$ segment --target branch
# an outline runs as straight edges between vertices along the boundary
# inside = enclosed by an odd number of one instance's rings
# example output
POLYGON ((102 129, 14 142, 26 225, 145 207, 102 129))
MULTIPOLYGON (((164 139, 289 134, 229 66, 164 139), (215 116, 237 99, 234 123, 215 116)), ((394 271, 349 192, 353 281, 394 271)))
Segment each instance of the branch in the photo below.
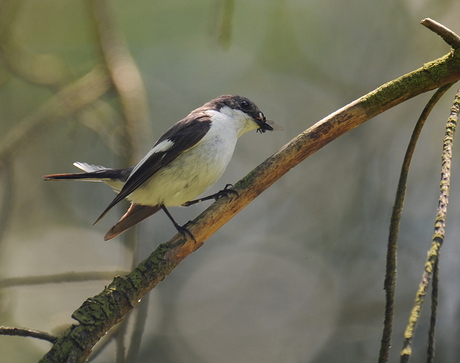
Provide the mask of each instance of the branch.
POLYGON ((9 209, 11 201, 14 195, 14 186, 11 168, 12 162, 12 157, 25 148, 30 141, 35 139, 40 134, 54 123, 59 121, 74 114, 78 111, 97 101, 111 86, 109 79, 103 71, 99 68, 95 68, 87 74, 77 81, 64 88, 48 100, 33 114, 17 122, 17 125, 2 136, 0 142, 0 172, 4 174, 4 178, 2 194, 3 196, 0 202, 0 243, 5 233, 9 218, 11 214, 9 209))
POLYGON ((2 288, 37 285, 56 283, 84 282, 98 280, 108 280, 112 279, 114 275, 123 274, 126 272, 122 271, 106 271, 96 272, 89 271, 87 272, 69 272, 58 274, 36 276, 14 277, 0 280, 0 289, 2 288))
POLYGON ((98 45, 108 69, 110 76, 117 91, 120 97, 121 105, 124 117, 124 138, 123 143, 125 144, 123 152, 124 158, 121 162, 129 165, 134 165, 143 155, 143 148, 149 139, 151 129, 149 120, 148 103, 145 89, 141 75, 133 58, 130 53, 126 42, 115 20, 116 16, 114 15, 113 2, 106 0, 89 0, 88 4, 94 16, 96 33, 98 40, 98 45))
POLYGON ((394 311, 394 306, 397 268, 397 243, 400 223, 406 192, 406 188, 409 169, 416 145, 426 120, 436 104, 452 85, 451 83, 439 88, 431 98, 425 107, 417 122, 410 139, 402 165, 390 222, 386 261, 386 270, 384 283, 384 287, 386 298, 385 304, 384 323, 378 362, 383 363, 388 362, 389 355, 391 344, 391 340, 394 311))
POLYGON ((68 86, 52 97, 41 106, 36 113, 18 122, 18 125, 3 136, 0 143, 0 163, 22 149, 22 146, 34 139, 39 132, 41 132, 52 124, 72 115, 83 108, 96 101, 100 97, 107 92, 111 85, 109 79, 105 73, 98 67, 93 70, 74 83, 68 86))
POLYGON ((460 79, 460 51, 452 51, 451 53, 380 87, 323 119, 299 135, 260 165, 234 186, 240 197, 234 199, 222 198, 213 204, 186 227, 195 237, 196 241, 184 240, 182 235, 176 235, 168 242, 161 244, 147 259, 142 262, 127 276, 115 278, 111 284, 99 294, 87 300, 72 316, 78 323, 71 326, 43 358, 40 362, 55 362, 68 361, 70 356, 74 362, 83 362, 89 355, 94 344, 114 325, 124 319, 125 315, 136 306, 143 297, 169 274, 183 259, 196 250, 214 233, 266 189, 295 166, 330 142, 379 114, 411 98, 460 79))
POLYGON ((11 160, 4 159, 2 163, 0 160, 1 168, 0 166, 1 183, 2 187, 1 192, 2 195, 0 199, 0 249, 2 246, 2 244, 7 233, 11 216, 12 216, 11 209, 12 202, 15 191, 15 186, 12 168, 12 164, 13 164, 11 160))
MULTIPOLYGON (((445 228, 449 196, 451 173, 451 169, 454 135, 458 123, 460 111, 460 90, 458 90, 447 123, 443 146, 442 158, 440 190, 437 214, 435 222, 434 234, 432 240, 432 245, 429 251, 421 281, 416 295, 415 300, 404 335, 404 339, 400 363, 408 362, 412 352, 412 343, 415 327, 420 317, 421 310, 428 287, 433 275, 433 271, 437 269, 440 251, 445 235, 445 228)), ((434 326, 430 330, 434 335, 434 326)), ((434 347, 430 348, 433 352, 434 347)))
POLYGON ((448 44, 454 49, 460 49, 460 37, 452 31, 446 27, 439 23, 429 18, 421 20, 421 24, 425 26, 443 38, 444 41, 448 44))
POLYGON ((0 326, 0 335, 18 336, 25 337, 33 337, 35 338, 45 340, 54 343, 57 341, 57 338, 45 332, 40 331, 36 330, 16 328, 6 327, 0 326))

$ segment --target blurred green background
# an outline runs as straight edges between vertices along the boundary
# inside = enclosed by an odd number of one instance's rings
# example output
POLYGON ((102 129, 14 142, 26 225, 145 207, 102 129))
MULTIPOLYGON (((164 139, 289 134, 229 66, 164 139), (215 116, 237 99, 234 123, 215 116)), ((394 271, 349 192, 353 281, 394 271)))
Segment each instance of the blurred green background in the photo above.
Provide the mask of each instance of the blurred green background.
MULTIPOLYGON (((49 117, 42 107, 59 92, 104 63, 96 28, 106 23, 94 16, 96 1, 56 0, 1 0, 0 5, 0 39, 2 53, 0 75, 0 150, 37 118, 37 126, 3 157, 0 196, 8 208, 3 212, 0 248, 0 279, 79 272, 131 270, 132 260, 139 261, 176 232, 162 212, 140 224, 137 247, 134 253, 122 237, 105 243, 102 236, 120 217, 127 204, 114 209, 96 227, 91 225, 114 196, 106 185, 89 183, 44 183, 43 174, 77 171, 71 163, 79 161, 120 168, 149 150, 161 133, 196 107, 221 94, 241 94, 253 100, 267 116, 286 128, 283 132, 243 135, 228 170, 210 193, 237 181, 296 135, 330 113, 388 81, 447 53, 450 47, 418 22, 430 16, 460 34, 459 1, 399 0, 311 1, 114 1, 105 14, 125 41, 142 77, 149 111, 142 109, 137 133, 133 132, 134 151, 126 146, 123 106, 114 88, 73 114, 49 117)), ((384 297, 383 282, 389 219, 402 159, 412 128, 430 95, 422 95, 372 120, 328 145, 283 177, 207 241, 204 246, 188 258, 131 313, 130 319, 92 360, 96 362, 114 362, 123 340, 131 362, 351 362, 376 361, 381 337, 384 297)), ((397 361, 404 331, 430 243, 436 209, 443 132, 455 90, 450 90, 435 109, 424 130, 413 161, 400 234, 398 278, 392 361, 397 361)), ((111 279, 10 287, 0 290, 0 325, 32 328, 57 333, 73 322, 70 315, 85 299, 100 292, 111 279)), ((441 258, 441 286, 436 362, 451 362, 460 360, 459 293, 460 214, 458 162, 454 155, 453 182, 446 239, 441 258)), ((35 362, 50 348, 50 344, 32 339, 0 336, 1 362, 35 362)), ((413 361, 424 360, 429 309, 426 305, 414 344, 413 361)), ((180 224, 196 217, 207 205, 170 209, 180 224)))

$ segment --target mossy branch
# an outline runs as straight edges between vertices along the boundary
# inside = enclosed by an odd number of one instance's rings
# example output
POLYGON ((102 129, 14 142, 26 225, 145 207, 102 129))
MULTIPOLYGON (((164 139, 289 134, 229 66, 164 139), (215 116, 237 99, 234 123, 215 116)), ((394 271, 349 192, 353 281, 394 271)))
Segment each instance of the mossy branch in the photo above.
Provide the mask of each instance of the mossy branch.
MULTIPOLYGON (((445 228, 449 195, 451 175, 451 170, 454 136, 458 122, 460 111, 460 89, 456 95, 447 123, 443 145, 440 189, 437 214, 435 221, 433 238, 431 247, 429 251, 421 281, 416 295, 415 300, 404 335, 404 339, 400 363, 408 362, 412 354, 412 343, 414 335, 414 330, 419 319, 422 307, 429 284, 434 274, 438 269, 440 251, 445 237, 445 228)), ((432 341, 428 358, 432 360, 434 355, 434 346, 432 341)), ((430 335, 434 335, 435 321, 431 320, 430 335)), ((435 294, 434 304, 437 308, 437 297, 435 294)))
POLYGON ((390 222, 387 250, 386 263, 386 270, 384 284, 385 296, 386 294, 385 304, 384 325, 379 356, 378 363, 384 363, 388 362, 391 344, 391 339, 395 306, 394 307, 397 269, 397 244, 399 233, 399 229, 406 192, 407 180, 409 173, 409 169, 419 137, 427 119, 434 107, 441 98, 453 84, 447 84, 437 90, 433 95, 425 107, 416 124, 410 139, 402 165, 390 222))
POLYGON ((452 50, 449 54, 382 86, 333 113, 309 128, 292 140, 236 184, 234 188, 239 194, 239 198, 231 199, 223 198, 214 203, 191 223, 187 226, 197 241, 183 239, 182 235, 176 235, 168 242, 161 244, 147 259, 142 262, 129 274, 123 277, 116 277, 110 285, 99 294, 89 299, 72 315, 77 322, 61 335, 50 351, 44 356, 41 362, 81 362, 85 361, 95 343, 114 325, 124 319, 127 313, 135 307, 144 296, 168 275, 183 259, 196 250, 214 233, 266 189, 295 166, 332 141, 379 114, 413 97, 456 81, 460 80, 460 51, 452 50))

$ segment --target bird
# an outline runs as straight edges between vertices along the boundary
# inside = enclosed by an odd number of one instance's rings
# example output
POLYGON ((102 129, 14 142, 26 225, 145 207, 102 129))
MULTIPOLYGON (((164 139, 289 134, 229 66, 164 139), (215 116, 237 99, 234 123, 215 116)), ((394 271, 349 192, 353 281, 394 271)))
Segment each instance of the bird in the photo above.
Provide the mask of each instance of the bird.
POLYGON ((255 130, 260 133, 284 129, 267 119, 260 109, 246 97, 235 95, 222 95, 208 102, 191 112, 187 116, 170 127, 156 142, 153 147, 135 166, 122 169, 115 169, 76 161, 73 165, 84 171, 80 173, 54 174, 43 176, 44 180, 75 180, 104 182, 113 188, 117 195, 97 219, 94 224, 104 217, 115 205, 125 198, 131 203, 128 210, 114 226, 104 235, 104 240, 110 240, 162 209, 179 232, 193 236, 186 227, 178 225, 166 207, 179 206, 188 206, 204 200, 215 199, 236 191, 229 189, 230 183, 221 191, 207 197, 194 200, 215 184, 224 172, 232 157, 238 138, 248 131, 255 130))

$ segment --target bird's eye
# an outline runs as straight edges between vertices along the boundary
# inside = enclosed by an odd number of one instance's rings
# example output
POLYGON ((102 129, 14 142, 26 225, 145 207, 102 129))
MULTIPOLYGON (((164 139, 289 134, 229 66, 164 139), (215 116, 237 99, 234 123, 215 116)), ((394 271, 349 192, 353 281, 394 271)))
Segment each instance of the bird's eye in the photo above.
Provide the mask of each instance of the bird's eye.
POLYGON ((250 108, 250 103, 248 101, 244 100, 240 102, 240 104, 241 108, 246 110, 250 108))

